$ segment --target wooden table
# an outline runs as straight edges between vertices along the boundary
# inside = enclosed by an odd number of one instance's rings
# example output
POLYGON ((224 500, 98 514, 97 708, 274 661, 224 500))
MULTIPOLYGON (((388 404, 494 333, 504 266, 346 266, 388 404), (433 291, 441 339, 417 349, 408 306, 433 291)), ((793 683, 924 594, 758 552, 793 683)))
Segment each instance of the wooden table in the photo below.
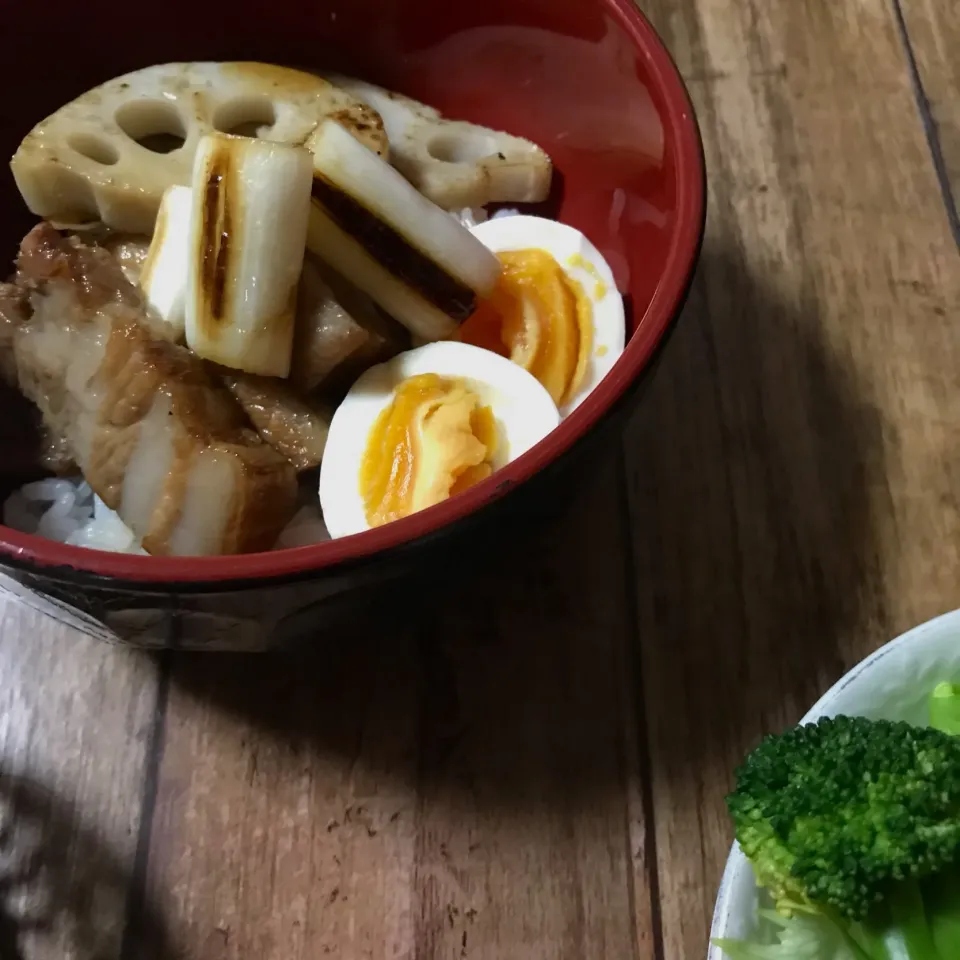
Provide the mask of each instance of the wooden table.
POLYGON ((960 604, 960 276, 950 182, 960 188, 960 20, 947 0, 649 0, 646 8, 674 53, 698 108, 710 174, 710 218, 699 279, 656 381, 613 463, 584 494, 570 518, 487 578, 473 578, 423 608, 308 657, 232 658, 153 657, 87 642, 7 600, 0 641, 0 954, 30 960, 296 960, 372 958, 519 960, 703 958, 715 889, 730 841, 722 800, 736 763, 763 732, 789 725, 843 671, 897 632, 960 604))

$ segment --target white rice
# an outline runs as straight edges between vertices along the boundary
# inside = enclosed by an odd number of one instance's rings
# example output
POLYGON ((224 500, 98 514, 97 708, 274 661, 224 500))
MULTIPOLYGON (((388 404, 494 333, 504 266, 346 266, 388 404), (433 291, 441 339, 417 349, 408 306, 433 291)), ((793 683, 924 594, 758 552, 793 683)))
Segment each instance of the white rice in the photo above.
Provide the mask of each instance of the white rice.
POLYGON ((485 208, 480 208, 465 208, 461 210, 452 212, 452 214, 461 224, 469 229, 490 219, 500 219, 506 217, 515 216, 519 215, 520 211, 512 208, 505 208, 497 211, 490 217, 485 208))
POLYGON ((451 215, 465 227, 469 229, 487 220, 488 218, 485 208, 465 208, 458 211, 451 211, 451 215))
POLYGON ((275 549, 282 549, 305 546, 329 540, 330 536, 325 525, 320 508, 316 505, 305 505, 300 508, 279 536, 275 549))
MULTIPOLYGON (((62 543, 119 553, 147 555, 134 534, 113 511, 95 494, 83 477, 46 479, 26 484, 7 498, 3 506, 3 521, 5 525, 21 532, 33 534, 62 543)), ((323 542, 329 538, 317 500, 316 482, 301 485, 298 511, 278 538, 275 550, 323 542)))
POLYGON ((142 552, 132 533, 119 519, 93 492, 89 485, 80 478, 65 479, 46 479, 27 484, 9 496, 4 504, 3 518, 6 525, 23 532, 33 533, 58 542, 122 552, 142 552))

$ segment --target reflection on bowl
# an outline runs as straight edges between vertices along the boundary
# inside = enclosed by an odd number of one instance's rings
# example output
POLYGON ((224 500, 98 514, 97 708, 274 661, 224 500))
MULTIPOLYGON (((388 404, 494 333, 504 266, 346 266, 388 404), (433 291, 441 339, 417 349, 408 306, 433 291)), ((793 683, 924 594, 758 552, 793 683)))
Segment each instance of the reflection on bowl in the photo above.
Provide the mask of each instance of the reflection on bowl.
MULTIPOLYGON (((54 26, 23 4, 8 12, 8 27, 19 42, 0 67, 17 96, 0 117, 0 142, 10 156, 31 126, 73 96, 111 77, 155 62, 248 58, 358 76, 428 103, 449 115, 531 139, 551 154, 557 172, 548 202, 531 212, 554 217, 584 232, 609 264, 627 307, 627 345, 611 371, 556 429, 493 476, 430 508, 355 536, 309 546, 224 557, 171 557, 116 554, 70 546, 0 527, 0 563, 10 582, 43 595, 33 600, 91 633, 139 645, 260 649, 314 632, 360 595, 470 538, 486 542, 506 515, 546 515, 569 488, 569 466, 590 467, 585 451, 609 438, 636 401, 682 306, 698 255, 704 216, 704 171, 696 123, 680 79, 659 40, 630 0, 495 0, 481 7, 402 0, 333 0, 306 8, 290 4, 195 5, 175 0, 166 17, 133 45, 128 43, 128 10, 115 2, 62 11, 54 26), (73 62, 77 32, 85 36, 85 54, 61 84, 23 85, 37 49, 51 62, 73 62)), ((36 434, 35 416, 18 397, 3 397, 13 411, 0 427, 5 456, 4 493, 28 480, 36 434)), ((33 223, 9 179, 0 194, 5 242, 10 252, 33 223)))

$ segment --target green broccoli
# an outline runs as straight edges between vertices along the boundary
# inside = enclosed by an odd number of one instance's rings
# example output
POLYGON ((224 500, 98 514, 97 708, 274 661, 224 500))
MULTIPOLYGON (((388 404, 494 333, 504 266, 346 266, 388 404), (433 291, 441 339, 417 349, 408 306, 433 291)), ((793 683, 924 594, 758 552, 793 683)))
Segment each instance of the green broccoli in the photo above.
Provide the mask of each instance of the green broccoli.
MULTIPOLYGON (((735 792, 727 799, 739 844, 753 865, 759 884, 770 892, 781 915, 813 917, 834 929, 857 960, 960 960, 960 740, 939 729, 852 717, 835 717, 766 738, 738 771, 735 792)), ((942 698, 936 705, 931 700, 931 719, 946 730, 960 729, 960 691, 953 689, 952 703, 940 687, 942 698)), ((733 955, 748 956, 741 945, 720 944, 733 955)))
POLYGON ((936 687, 931 695, 929 707, 930 711, 930 726, 949 734, 954 735, 960 734, 960 685, 947 682, 942 682, 936 687))

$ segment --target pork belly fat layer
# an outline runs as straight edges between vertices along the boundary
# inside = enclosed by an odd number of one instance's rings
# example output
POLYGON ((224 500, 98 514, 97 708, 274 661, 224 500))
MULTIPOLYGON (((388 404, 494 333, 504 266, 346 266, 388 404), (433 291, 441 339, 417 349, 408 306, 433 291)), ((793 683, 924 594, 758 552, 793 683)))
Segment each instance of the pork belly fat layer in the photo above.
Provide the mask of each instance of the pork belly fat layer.
POLYGON ((139 295, 107 252, 61 236, 48 225, 41 225, 24 240, 18 265, 18 284, 30 292, 31 317, 16 330, 13 349, 20 389, 39 406, 50 429, 63 435, 93 490, 133 529, 150 553, 180 555, 229 554, 269 549, 294 512, 297 488, 294 467, 248 427, 243 413, 224 386, 188 351, 158 336, 157 325, 144 311, 139 295))

